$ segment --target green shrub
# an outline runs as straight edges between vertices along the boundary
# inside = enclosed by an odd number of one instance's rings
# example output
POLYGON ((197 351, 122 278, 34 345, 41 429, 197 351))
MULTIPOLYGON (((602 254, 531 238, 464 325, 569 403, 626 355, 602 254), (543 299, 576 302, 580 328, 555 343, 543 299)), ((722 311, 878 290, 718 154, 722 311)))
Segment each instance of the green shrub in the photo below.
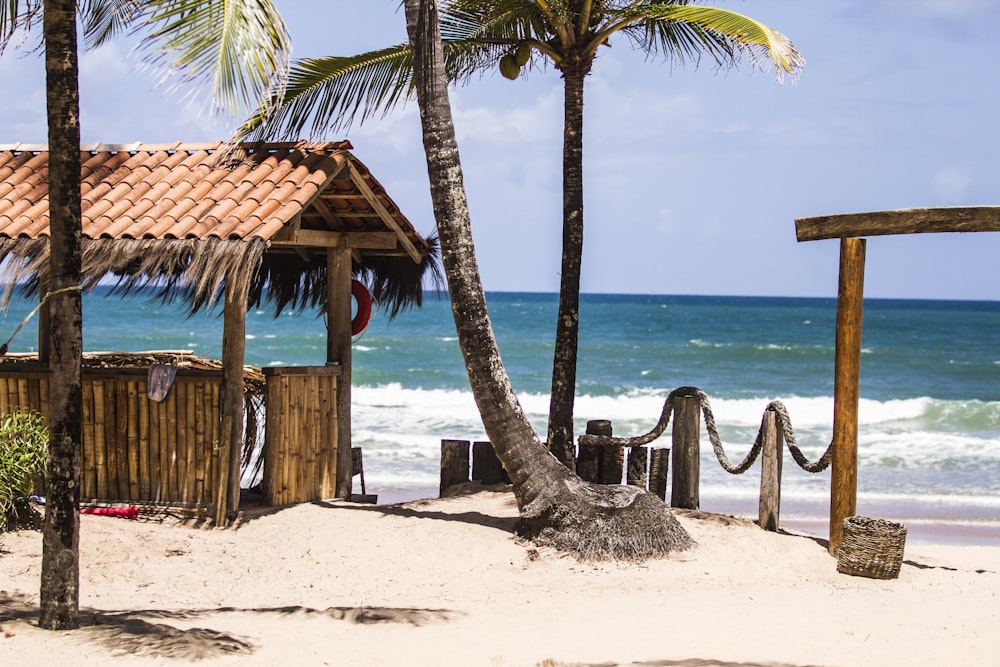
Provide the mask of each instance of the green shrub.
POLYGON ((19 410, 0 417, 0 532, 31 524, 36 517, 26 498, 33 492, 35 481, 44 470, 48 440, 44 419, 38 412, 19 410))

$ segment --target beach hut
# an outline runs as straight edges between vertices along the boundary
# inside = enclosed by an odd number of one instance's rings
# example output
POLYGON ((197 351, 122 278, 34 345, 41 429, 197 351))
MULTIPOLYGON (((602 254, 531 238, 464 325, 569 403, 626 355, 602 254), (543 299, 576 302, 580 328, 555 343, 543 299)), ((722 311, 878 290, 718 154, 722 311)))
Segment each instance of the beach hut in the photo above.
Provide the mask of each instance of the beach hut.
MULTIPOLYGON (((240 496, 240 457, 244 435, 244 395, 250 376, 244 366, 246 312, 250 307, 317 308, 327 316, 327 355, 314 366, 270 369, 265 375, 264 495, 272 505, 351 495, 352 467, 350 419, 352 329, 362 324, 352 314, 352 295, 361 302, 371 294, 391 316, 422 301, 422 276, 435 266, 435 244, 420 236, 346 142, 232 144, 82 145, 82 266, 84 290, 109 282, 120 295, 150 287, 166 300, 181 299, 194 313, 222 302, 223 339, 221 364, 177 369, 174 358, 143 357, 136 368, 85 368, 82 498, 118 501, 159 501, 207 506, 219 525, 235 518, 240 496)), ((48 155, 46 145, 0 145, 0 262, 7 299, 15 288, 40 297, 38 356, 29 362, 0 361, 0 412, 22 407, 46 411, 48 324, 45 306, 48 260, 48 155)))

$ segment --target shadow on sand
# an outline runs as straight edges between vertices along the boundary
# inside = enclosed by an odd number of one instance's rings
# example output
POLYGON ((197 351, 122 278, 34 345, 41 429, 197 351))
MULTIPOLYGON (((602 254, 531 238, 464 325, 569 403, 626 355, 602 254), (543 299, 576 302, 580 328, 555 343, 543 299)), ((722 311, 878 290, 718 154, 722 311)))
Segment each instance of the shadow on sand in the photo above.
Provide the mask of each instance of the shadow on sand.
MULTIPOLYGON (((317 609, 295 606, 250 608, 222 607, 208 609, 104 611, 81 607, 81 627, 73 633, 74 638, 82 638, 102 646, 112 655, 131 655, 192 661, 228 655, 252 654, 256 648, 247 638, 204 627, 180 628, 163 621, 191 621, 211 615, 232 613, 280 616, 321 617, 363 625, 390 623, 417 626, 450 621, 462 614, 441 609, 374 607, 335 607, 317 609)), ((20 621, 38 625, 38 607, 26 595, 16 592, 0 592, 0 622, 20 621)))

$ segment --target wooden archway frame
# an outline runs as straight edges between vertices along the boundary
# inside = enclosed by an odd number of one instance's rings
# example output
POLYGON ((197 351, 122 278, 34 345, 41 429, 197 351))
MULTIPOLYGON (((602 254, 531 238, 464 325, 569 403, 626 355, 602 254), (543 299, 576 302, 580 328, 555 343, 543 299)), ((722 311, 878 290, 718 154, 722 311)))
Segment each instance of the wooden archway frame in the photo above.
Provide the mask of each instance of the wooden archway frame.
POLYGON ((1000 231, 1000 206, 909 209, 800 218, 795 220, 797 241, 841 238, 835 352, 834 421, 833 427, 829 553, 837 555, 842 538, 843 520, 857 513, 857 440, 865 245, 864 237, 873 236, 924 233, 1000 231))

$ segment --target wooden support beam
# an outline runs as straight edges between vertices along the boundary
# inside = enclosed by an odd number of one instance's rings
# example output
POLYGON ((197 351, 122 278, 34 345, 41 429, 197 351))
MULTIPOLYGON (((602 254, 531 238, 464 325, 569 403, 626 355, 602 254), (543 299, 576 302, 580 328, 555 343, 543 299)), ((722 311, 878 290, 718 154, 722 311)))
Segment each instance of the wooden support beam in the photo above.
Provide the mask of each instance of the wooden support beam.
POLYGON ((336 247, 327 247, 327 364, 340 366, 342 374, 337 386, 336 398, 337 430, 336 497, 349 500, 352 493, 351 389, 352 385, 351 286, 352 272, 350 240, 344 234, 336 247))
POLYGON ((392 250, 396 249, 398 244, 398 236, 392 232, 355 232, 347 233, 334 231, 303 229, 294 229, 290 227, 286 227, 271 239, 271 245, 276 246, 326 248, 335 248, 340 246, 344 238, 349 237, 351 247, 357 249, 392 250))
POLYGON ((829 552, 836 557, 841 543, 844 519, 856 514, 857 494, 857 448, 859 385, 862 334, 865 239, 843 238, 841 242, 836 332, 834 406, 829 552))
POLYGON ((230 271, 226 278, 226 286, 223 319, 222 370, 222 425, 216 496, 216 526, 228 525, 236 519, 239 507, 240 487, 240 468, 244 427, 244 401, 245 318, 247 311, 249 280, 242 280, 236 271, 230 271))
POLYGON ((422 260, 421 254, 402 230, 394 218, 382 204, 352 163, 349 163, 349 171, 351 180, 364 195, 370 205, 380 216, 387 227, 395 232, 402 246, 413 261, 419 264, 422 260))
POLYGON ((832 215, 795 219, 797 241, 807 241, 836 238, 922 233, 1000 231, 1000 206, 979 206, 975 207, 944 207, 909 209, 832 215))

